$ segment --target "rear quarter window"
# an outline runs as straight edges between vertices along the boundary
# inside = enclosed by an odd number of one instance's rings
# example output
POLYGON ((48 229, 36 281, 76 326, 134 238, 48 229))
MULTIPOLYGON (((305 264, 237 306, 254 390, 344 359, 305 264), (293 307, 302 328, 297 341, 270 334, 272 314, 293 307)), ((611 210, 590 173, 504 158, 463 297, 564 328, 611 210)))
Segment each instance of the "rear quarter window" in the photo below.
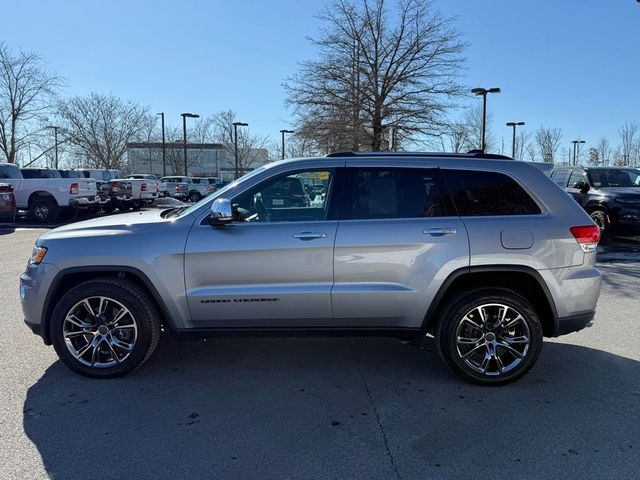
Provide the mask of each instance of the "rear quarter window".
POLYGON ((21 173, 18 167, 14 165, 0 165, 0 179, 19 179, 23 178, 21 173))
POLYGON ((459 215, 464 216, 492 216, 541 214, 540 208, 525 190, 513 179, 507 175, 495 172, 460 170, 442 170, 446 182, 459 215))

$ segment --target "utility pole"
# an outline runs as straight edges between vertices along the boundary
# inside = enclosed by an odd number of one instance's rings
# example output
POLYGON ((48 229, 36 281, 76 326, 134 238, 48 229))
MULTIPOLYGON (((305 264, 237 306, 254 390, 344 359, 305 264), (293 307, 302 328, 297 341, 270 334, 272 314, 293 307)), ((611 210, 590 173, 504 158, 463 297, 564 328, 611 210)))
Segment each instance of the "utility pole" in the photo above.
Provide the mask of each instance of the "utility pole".
POLYGON ((512 158, 515 159, 516 157, 515 152, 516 154, 516 127, 519 126, 525 125, 525 122, 507 122, 506 125, 513 128, 512 145, 512 158))
POLYGON ((471 90, 471 93, 482 96, 483 98, 483 113, 482 120, 481 143, 480 148, 484 153, 486 146, 486 123, 487 101, 487 94, 492 93, 499 93, 501 92, 500 88, 495 87, 489 88, 482 88, 478 87, 471 90))
POLYGON ((164 112, 159 112, 161 113, 156 114, 161 116, 161 120, 162 140, 162 159, 163 173, 163 177, 167 175, 166 172, 166 152, 165 129, 165 123, 164 112))
POLYGON ((58 131, 60 127, 58 126, 49 126, 46 128, 50 128, 54 130, 54 141, 55 155, 55 159, 54 168, 57 169, 59 168, 58 144, 58 131))
POLYGON ((182 113, 181 115, 183 119, 183 141, 184 163, 184 175, 186 176, 188 175, 187 154, 187 137, 186 122, 186 118, 199 118, 199 114, 187 113, 182 113))
POLYGON ((571 142, 573 145, 573 165, 576 166, 577 164, 579 149, 578 145, 587 143, 583 140, 574 140, 571 142))
POLYGON ((234 179, 240 178, 239 177, 238 173, 239 175, 238 142, 238 133, 237 128, 240 126, 247 126, 250 124, 243 122, 233 122, 234 132, 235 154, 235 168, 234 179))
POLYGON ((292 130, 282 129, 280 131, 282 139, 281 140, 281 158, 285 160, 285 134, 291 134, 295 132, 292 130))

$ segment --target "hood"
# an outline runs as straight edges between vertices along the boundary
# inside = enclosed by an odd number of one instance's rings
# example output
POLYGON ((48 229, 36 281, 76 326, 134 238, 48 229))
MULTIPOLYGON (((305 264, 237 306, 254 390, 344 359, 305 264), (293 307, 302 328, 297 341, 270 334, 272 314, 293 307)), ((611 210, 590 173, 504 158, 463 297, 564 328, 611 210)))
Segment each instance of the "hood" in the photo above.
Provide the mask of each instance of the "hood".
POLYGON ((166 219, 161 216, 162 210, 154 210, 121 214, 111 215, 70 224, 53 229, 41 236, 40 240, 56 239, 74 237, 82 237, 129 234, 135 232, 139 232, 150 228, 159 223, 170 222, 174 219, 166 219))
POLYGON ((640 199, 640 187, 601 187, 596 190, 605 194, 615 196, 632 197, 640 199))

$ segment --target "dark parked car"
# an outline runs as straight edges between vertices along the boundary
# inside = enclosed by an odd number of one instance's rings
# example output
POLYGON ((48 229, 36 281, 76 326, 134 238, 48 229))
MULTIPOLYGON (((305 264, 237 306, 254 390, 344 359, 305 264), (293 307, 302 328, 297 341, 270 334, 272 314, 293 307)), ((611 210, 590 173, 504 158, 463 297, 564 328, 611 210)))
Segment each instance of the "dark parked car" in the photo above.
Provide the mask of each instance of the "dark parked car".
POLYGON ((552 180, 565 189, 589 214, 593 220, 600 228, 605 239, 611 235, 640 235, 640 169, 621 167, 577 167, 555 168, 551 175, 552 180))

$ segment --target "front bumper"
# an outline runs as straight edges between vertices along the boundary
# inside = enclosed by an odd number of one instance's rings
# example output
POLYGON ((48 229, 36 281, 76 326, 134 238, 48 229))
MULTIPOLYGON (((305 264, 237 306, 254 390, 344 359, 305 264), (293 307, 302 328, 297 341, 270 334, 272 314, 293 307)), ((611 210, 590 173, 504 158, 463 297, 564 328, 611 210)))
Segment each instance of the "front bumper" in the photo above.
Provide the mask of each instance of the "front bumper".
MULTIPOLYGON (((24 316, 25 323, 31 330, 35 334, 41 336, 46 344, 51 344, 45 329, 49 318, 43 318, 45 302, 51 287, 53 280, 58 272, 56 266, 43 262, 39 265, 29 265, 23 274, 20 275, 20 284, 19 288, 21 304, 24 316)), ((52 298, 51 301, 55 302, 59 299, 52 298)))

